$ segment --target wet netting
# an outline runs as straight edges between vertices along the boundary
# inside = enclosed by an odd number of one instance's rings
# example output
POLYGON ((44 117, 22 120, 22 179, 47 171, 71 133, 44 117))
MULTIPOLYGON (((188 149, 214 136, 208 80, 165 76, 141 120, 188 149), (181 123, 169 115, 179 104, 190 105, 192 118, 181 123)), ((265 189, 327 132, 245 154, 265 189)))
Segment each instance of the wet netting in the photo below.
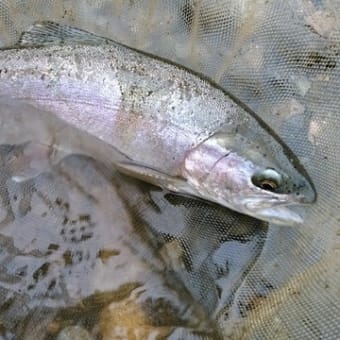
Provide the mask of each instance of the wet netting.
POLYGON ((23 31, 37 20, 50 20, 75 26, 174 61, 206 75, 247 104, 275 130, 298 156, 313 180, 318 194, 317 202, 308 208, 303 225, 293 227, 268 224, 204 201, 180 196, 123 176, 94 159, 76 154, 68 155, 33 180, 15 181, 15 174, 25 172, 32 137, 44 139, 63 133, 66 148, 72 148, 71 141, 89 138, 29 106, 1 99, 0 113, 0 339, 7 339, 217 339, 338 339, 340 335, 340 175, 339 165, 340 121, 338 112, 340 105, 340 2, 336 0, 188 0, 102 1, 0 0, 0 46, 12 46, 23 31))

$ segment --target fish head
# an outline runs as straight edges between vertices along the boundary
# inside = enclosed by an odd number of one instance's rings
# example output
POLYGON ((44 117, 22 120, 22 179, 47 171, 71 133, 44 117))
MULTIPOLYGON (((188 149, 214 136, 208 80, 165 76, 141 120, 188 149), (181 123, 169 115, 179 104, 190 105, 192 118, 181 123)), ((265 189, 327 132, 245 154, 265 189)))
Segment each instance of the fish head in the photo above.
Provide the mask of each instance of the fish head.
POLYGON ((207 139, 188 153, 184 165, 184 176, 188 182, 198 193, 201 197, 218 203, 229 208, 265 221, 283 225, 295 225, 303 222, 300 206, 315 202, 316 194, 312 183, 303 172, 298 170, 291 157, 281 150, 283 146, 267 136, 263 139, 258 136, 232 135, 224 133, 218 133, 207 139))

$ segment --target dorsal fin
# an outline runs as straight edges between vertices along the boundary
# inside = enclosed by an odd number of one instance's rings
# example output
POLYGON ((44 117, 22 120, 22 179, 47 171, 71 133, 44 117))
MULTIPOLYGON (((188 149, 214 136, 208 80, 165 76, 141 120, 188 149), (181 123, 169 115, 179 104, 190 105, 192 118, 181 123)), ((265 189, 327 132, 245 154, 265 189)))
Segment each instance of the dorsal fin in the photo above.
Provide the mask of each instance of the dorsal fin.
POLYGON ((17 44, 20 47, 52 45, 72 44, 76 43, 96 45, 99 44, 109 44, 114 43, 109 39, 104 38, 80 29, 50 21, 44 21, 40 22, 37 22, 33 25, 26 31, 23 32, 17 44))

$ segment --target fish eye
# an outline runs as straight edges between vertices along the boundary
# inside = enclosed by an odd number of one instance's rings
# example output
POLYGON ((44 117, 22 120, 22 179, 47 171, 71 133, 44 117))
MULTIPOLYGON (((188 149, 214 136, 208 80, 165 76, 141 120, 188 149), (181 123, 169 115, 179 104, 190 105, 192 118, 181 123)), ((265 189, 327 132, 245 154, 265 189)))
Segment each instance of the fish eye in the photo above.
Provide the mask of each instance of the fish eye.
POLYGON ((278 187, 278 183, 276 181, 272 180, 264 180, 260 182, 259 185, 262 189, 269 191, 273 191, 278 187))
POLYGON ((254 185, 264 190, 269 191, 274 191, 281 185, 282 181, 282 176, 276 170, 268 168, 261 172, 256 173, 252 178, 252 181, 254 185))

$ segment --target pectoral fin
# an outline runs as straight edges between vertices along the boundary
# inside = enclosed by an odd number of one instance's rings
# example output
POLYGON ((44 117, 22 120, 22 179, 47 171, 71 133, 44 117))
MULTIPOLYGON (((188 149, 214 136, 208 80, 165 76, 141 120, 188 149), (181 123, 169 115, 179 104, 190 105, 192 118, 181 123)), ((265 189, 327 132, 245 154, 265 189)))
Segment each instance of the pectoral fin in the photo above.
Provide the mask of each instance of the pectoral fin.
POLYGON ((37 22, 26 31, 22 33, 22 34, 16 46, 22 47, 33 46, 58 45, 65 44, 78 43, 95 45, 102 44, 109 44, 114 43, 109 39, 107 39, 77 28, 72 27, 67 25, 64 25, 49 21, 44 21, 40 22, 37 22))
POLYGON ((178 177, 173 177, 163 173, 159 171, 145 166, 132 163, 119 163, 115 166, 117 166, 118 171, 129 176, 136 178, 154 185, 160 187, 167 189, 171 191, 181 193, 185 193, 191 195, 198 195, 192 188, 190 188, 186 180, 178 177))

